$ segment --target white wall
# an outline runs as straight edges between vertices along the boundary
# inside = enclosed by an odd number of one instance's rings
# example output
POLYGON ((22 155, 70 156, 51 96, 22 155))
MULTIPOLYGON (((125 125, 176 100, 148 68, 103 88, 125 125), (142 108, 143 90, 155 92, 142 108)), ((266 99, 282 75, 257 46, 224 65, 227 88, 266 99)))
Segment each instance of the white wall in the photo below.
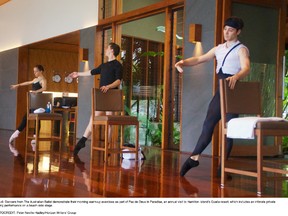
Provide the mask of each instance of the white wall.
POLYGON ((1 31, 0 38, 0 52, 18 47, 49 38, 93 26, 97 25, 98 21, 98 0, 12 0, 0 7, 0 27, 1 31))

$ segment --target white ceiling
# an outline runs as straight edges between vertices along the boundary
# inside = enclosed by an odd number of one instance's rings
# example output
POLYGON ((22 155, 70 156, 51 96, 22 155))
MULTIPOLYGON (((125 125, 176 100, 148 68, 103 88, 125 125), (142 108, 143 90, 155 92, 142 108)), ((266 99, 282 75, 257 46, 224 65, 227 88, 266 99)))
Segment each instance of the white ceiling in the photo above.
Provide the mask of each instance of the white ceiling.
POLYGON ((41 41, 61 35, 73 32, 97 25, 98 21, 98 0, 78 0, 74 1, 68 0, 22 0, 11 0, 6 4, 2 5, 0 8, 0 25, 1 33, 5 31, 5 34, 0 34, 0 52, 23 46, 29 44, 41 41), (39 8, 43 8, 40 11, 39 8))

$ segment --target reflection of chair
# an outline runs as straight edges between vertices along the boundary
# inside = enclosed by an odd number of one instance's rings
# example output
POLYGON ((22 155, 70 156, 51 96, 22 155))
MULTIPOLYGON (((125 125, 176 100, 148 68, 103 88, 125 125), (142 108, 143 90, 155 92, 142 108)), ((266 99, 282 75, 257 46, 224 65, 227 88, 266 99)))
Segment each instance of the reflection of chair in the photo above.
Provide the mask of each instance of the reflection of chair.
POLYGON ((257 194, 261 196, 262 188, 262 175, 263 171, 282 174, 288 174, 288 171, 286 171, 276 167, 272 168, 264 166, 263 161, 263 152, 262 154, 264 136, 288 136, 288 122, 284 121, 280 121, 283 119, 260 118, 261 110, 261 96, 260 83, 252 82, 238 82, 232 91, 228 86, 228 82, 224 80, 220 80, 221 115, 222 131, 222 137, 221 156, 222 154, 221 163, 221 186, 224 187, 225 179, 225 173, 227 172, 249 176, 256 177, 257 179, 257 194), (237 168, 228 168, 226 165, 226 143, 227 131, 231 138, 242 138, 239 132, 247 129, 247 127, 239 126, 240 123, 247 125, 251 124, 251 120, 253 118, 251 134, 257 136, 257 164, 256 171, 248 171, 237 168), (243 117, 233 119, 226 123, 226 113, 254 115, 258 116, 259 118, 243 117), (236 136, 230 136, 231 126, 232 128, 232 121, 236 127, 236 136))
POLYGON ((92 115, 92 132, 91 155, 91 161, 93 158, 93 154, 94 150, 99 151, 104 151, 104 161, 107 162, 107 158, 109 153, 136 153, 136 160, 138 160, 138 154, 137 154, 139 146, 139 123, 137 117, 133 116, 128 116, 124 115, 123 95, 122 90, 114 89, 110 90, 106 93, 102 93, 99 89, 93 88, 92 91, 92 114, 96 111, 102 111, 121 112, 121 115, 115 115, 117 114, 110 115, 98 116, 92 115), (128 148, 124 146, 124 126, 130 126, 128 125, 136 126, 135 148, 129 148, 129 151, 123 151, 124 147, 126 149, 128 148), (109 127, 115 125, 121 126, 121 140, 119 148, 112 148, 112 143, 108 143, 109 135, 109 127), (100 142, 96 142, 95 137, 95 129, 97 125, 103 125, 104 127, 105 138, 104 147, 100 142))
POLYGON ((28 93, 27 98, 27 116, 26 137, 25 160, 27 163, 27 156, 31 153, 34 157, 34 170, 37 170, 37 160, 39 152, 39 146, 40 142, 45 141, 50 142, 50 152, 54 141, 59 143, 59 152, 61 148, 62 132, 62 115, 57 113, 34 113, 30 111, 40 108, 45 108, 48 102, 52 103, 52 94, 48 93, 40 93, 36 94, 32 93, 28 93), (51 128, 49 136, 40 136, 40 121, 51 121, 51 128), (55 121, 58 121, 60 124, 59 134, 55 134, 59 132, 54 131, 55 121), (29 145, 32 140, 35 140, 35 149, 32 148, 33 151, 28 151, 29 145), (29 129, 34 128, 34 133, 29 129), (31 123, 36 124, 33 127, 31 123))

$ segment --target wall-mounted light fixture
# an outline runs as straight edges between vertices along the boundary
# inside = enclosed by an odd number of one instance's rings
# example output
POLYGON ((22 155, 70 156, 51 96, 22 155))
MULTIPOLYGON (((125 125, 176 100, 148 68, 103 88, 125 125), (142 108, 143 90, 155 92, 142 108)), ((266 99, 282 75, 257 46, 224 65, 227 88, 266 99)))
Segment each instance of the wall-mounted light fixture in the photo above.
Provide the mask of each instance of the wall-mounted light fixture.
POLYGON ((202 25, 200 24, 190 24, 189 29, 189 41, 192 43, 201 42, 202 30, 202 25))
POLYGON ((89 53, 87 48, 80 48, 79 52, 80 58, 80 60, 84 62, 88 61, 88 57, 89 53))

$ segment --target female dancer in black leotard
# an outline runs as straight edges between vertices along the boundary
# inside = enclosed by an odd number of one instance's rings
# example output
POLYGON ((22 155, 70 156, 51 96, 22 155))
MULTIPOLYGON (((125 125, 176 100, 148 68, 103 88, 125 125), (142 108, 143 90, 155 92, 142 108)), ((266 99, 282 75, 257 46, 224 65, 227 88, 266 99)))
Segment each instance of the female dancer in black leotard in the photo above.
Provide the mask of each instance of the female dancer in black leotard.
MULTIPOLYGON (((21 86, 23 86, 32 85, 32 89, 31 92, 36 93, 40 93, 46 90, 47 86, 47 81, 43 74, 44 70, 44 67, 41 65, 36 65, 33 69, 35 77, 32 81, 28 81, 21 83, 13 85, 11 85, 11 89, 16 89, 21 86)), ((11 136, 9 140, 9 145, 10 151, 15 155, 13 156, 18 156, 18 152, 14 145, 14 143, 15 139, 19 136, 20 132, 21 132, 25 129, 27 120, 27 115, 26 113, 23 117, 21 122, 17 129, 11 136)))

